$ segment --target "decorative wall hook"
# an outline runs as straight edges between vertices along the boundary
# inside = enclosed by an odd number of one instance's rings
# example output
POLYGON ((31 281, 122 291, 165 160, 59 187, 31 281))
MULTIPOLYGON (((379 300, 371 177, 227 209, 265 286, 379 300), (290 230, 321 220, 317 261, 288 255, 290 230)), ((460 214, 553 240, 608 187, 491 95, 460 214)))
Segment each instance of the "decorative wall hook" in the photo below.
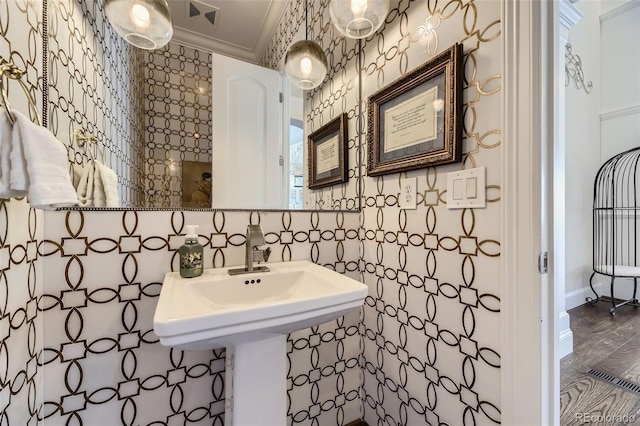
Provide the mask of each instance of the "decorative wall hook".
POLYGON ((593 83, 589 81, 585 83, 581 59, 578 55, 573 54, 571 43, 566 43, 565 48, 565 86, 569 86, 569 81, 573 79, 577 89, 583 89, 588 94, 590 93, 593 87, 593 83))
POLYGON ((77 146, 82 147, 87 143, 95 143, 97 140, 97 138, 93 136, 89 135, 85 135, 84 131, 80 130, 75 130, 74 135, 75 141, 77 146))

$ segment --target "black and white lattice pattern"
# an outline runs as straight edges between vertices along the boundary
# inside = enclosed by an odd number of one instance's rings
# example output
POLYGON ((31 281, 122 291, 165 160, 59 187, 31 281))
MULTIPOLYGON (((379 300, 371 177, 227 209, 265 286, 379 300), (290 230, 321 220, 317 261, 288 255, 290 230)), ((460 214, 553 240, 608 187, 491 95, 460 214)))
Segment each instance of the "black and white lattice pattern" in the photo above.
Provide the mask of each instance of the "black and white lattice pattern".
MULTIPOLYGON (((458 425, 500 423, 499 281, 500 221, 500 2, 433 1, 400 2, 388 17, 383 31, 363 41, 363 78, 358 80, 352 58, 336 69, 334 57, 326 84, 308 95, 311 127, 316 128, 338 113, 347 112, 351 120, 367 116, 357 112, 357 84, 362 84, 364 98, 458 41, 464 45, 464 167, 487 166, 487 209, 478 210, 446 210, 446 173, 460 168, 460 164, 360 180, 364 207, 360 213, 260 212, 42 212, 31 210, 25 200, 0 200, 0 357, 5 361, 0 368, 0 424, 36 424, 38 418, 52 424, 146 424, 224 424, 224 352, 189 353, 162 348, 153 334, 151 320, 163 273, 176 265, 175 251, 182 243, 185 223, 199 224, 208 267, 242 263, 245 224, 260 222, 275 249, 274 260, 309 259, 364 281, 371 288, 363 310, 336 321, 289 335, 288 353, 289 423, 308 425, 337 425, 363 416, 369 425, 458 425), (402 178, 418 178, 418 209, 400 211, 396 203, 402 178)), ((0 13, 0 52, 31 71, 26 78, 40 104, 43 86, 63 86, 57 68, 49 69, 49 84, 42 78, 42 3, 27 0, 4 3, 9 13, 0 13)), ((320 41, 328 56, 349 46, 334 38, 326 17, 326 0, 313 5, 313 37, 320 41)), ((62 117, 84 122, 83 112, 70 116, 52 90, 49 123, 61 140, 62 117)), ((72 58, 81 51, 53 43, 49 52, 72 58)), ((16 90, 9 95, 15 108, 27 111, 25 98, 16 90)), ((62 6, 66 18, 76 1, 48 0, 62 6)), ((291 6, 288 17, 300 22, 300 6, 291 6)), ((287 48, 275 45, 267 54, 276 59, 287 48)), ((55 14, 51 31, 59 33, 63 21, 55 14)), ((80 16, 94 17, 100 15, 87 5, 80 16)), ((127 125, 124 117, 115 127, 127 125)))
MULTIPOLYGON (((348 182, 342 184, 315 190, 305 189, 304 208, 327 210, 356 210, 360 207, 357 194, 360 158, 358 129, 359 99, 358 95, 357 42, 343 37, 330 23, 328 1, 309 1, 308 39, 316 41, 326 53, 329 70, 324 84, 315 90, 304 92, 305 111, 304 128, 306 136, 341 114, 346 112, 348 119, 348 140, 344 142, 348 148, 347 163, 348 182)), ((304 33, 305 17, 304 2, 291 1, 288 6, 269 44, 261 61, 261 65, 275 69, 281 68, 288 48, 297 32, 304 33)), ((304 159, 308 158, 308 147, 305 142, 304 159)))
POLYGON ((124 41, 107 22, 102 0, 47 0, 49 10, 48 31, 49 62, 48 77, 49 109, 49 128, 67 147, 70 164, 81 165, 87 162, 89 155, 88 148, 77 146, 74 132, 81 131, 97 139, 98 150, 104 152, 104 163, 118 174, 118 190, 122 206, 142 206, 144 171, 143 118, 144 114, 143 59, 142 53, 124 41))
POLYGON ((370 288, 364 311, 364 401, 365 419, 369 425, 457 425, 496 424, 500 423, 499 394, 500 372, 499 337, 500 307, 499 293, 500 218, 500 68, 500 2, 430 1, 402 2, 388 15, 383 31, 366 40, 362 61, 365 76, 362 80, 364 95, 368 96, 457 42, 464 44, 464 116, 463 163, 363 179, 364 198, 361 223, 362 279, 370 288), (487 209, 447 210, 446 205, 446 173, 464 167, 487 166, 487 209), (398 200, 402 179, 417 177, 417 210, 398 210, 398 200))
MULTIPOLYGON (((43 362, 46 370, 43 417, 54 424, 70 422, 89 425, 99 417, 104 424, 224 424, 224 351, 181 351, 161 346, 152 330, 152 320, 164 273, 179 268, 177 250, 184 240, 185 224, 196 224, 204 250, 205 268, 243 264, 246 224, 260 224, 273 251, 271 262, 307 259, 357 278, 358 215, 354 213, 333 213, 285 212, 279 213, 235 212, 174 212, 166 211, 84 212, 74 211, 46 214, 45 237, 40 249, 48 279, 41 304, 45 317, 43 362)), ((288 346, 289 419, 294 424, 340 424, 360 417, 359 312, 355 310, 346 317, 289 335, 288 346)))
POLYGON ((144 207, 182 207, 182 174, 183 160, 208 163, 212 163, 212 129, 211 54, 171 42, 161 50, 151 51, 146 54, 145 113, 146 126, 145 130, 146 158, 145 173, 146 177, 145 200, 144 207))
MULTIPOLYGON (((43 315, 38 309, 38 299, 42 292, 43 278, 42 263, 38 256, 37 247, 43 236, 43 212, 30 209, 25 199, 0 200, 0 360, 0 425, 18 424, 25 425, 36 425, 43 398, 42 387, 43 370, 38 361, 42 354, 42 327, 43 315)), ((42 119, 43 90, 43 49, 42 44, 44 11, 42 2, 30 0, 19 2, 3 2, 0 14, 0 56, 27 72, 22 78, 36 102, 38 113, 42 119)), ((31 114, 26 97, 17 83, 9 81, 7 87, 11 107, 25 114, 31 114)))

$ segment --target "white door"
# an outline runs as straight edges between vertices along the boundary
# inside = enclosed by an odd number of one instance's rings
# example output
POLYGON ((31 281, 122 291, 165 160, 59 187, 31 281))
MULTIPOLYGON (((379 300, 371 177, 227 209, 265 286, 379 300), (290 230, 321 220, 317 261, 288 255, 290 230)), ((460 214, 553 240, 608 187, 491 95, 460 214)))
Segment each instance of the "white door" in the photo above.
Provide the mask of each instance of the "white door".
POLYGON ((280 100, 281 78, 279 72, 214 53, 212 57, 212 136, 213 140, 212 161, 212 208, 285 208, 283 189, 284 169, 282 165, 283 145, 282 125, 283 119, 282 104, 280 100))

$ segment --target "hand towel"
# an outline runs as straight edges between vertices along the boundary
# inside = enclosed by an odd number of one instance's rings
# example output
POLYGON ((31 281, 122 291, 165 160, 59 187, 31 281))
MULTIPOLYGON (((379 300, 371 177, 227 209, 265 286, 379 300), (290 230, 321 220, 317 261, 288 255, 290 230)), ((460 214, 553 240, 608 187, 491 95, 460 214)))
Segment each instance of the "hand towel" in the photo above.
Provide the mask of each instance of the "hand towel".
POLYGON ((77 164, 74 162, 70 164, 69 171, 71 177, 72 183, 72 185, 76 188, 76 192, 80 183, 80 180, 82 176, 85 171, 85 166, 81 164, 77 164))
POLYGON ((106 207, 106 196, 99 167, 98 166, 98 161, 94 160, 93 162, 94 172, 94 207, 106 207))
POLYGON ((25 197, 27 194, 26 190, 20 191, 12 190, 10 186, 11 164, 10 157, 13 144, 13 135, 12 126, 5 112, 0 112, 0 198, 25 197))
POLYGON ((94 162, 96 169, 95 174, 102 185, 102 192, 105 196, 104 207, 120 207, 117 182, 118 176, 113 170, 96 160, 94 162))
POLYGON ((94 207, 94 187, 95 183, 94 178, 95 169, 93 163, 94 162, 90 162, 81 169, 82 173, 79 179, 79 182, 77 188, 77 194, 78 198, 79 206, 84 207, 94 207))
POLYGON ((16 117, 16 123, 13 124, 12 133, 12 142, 10 156, 10 186, 11 190, 27 193, 29 184, 29 180, 26 161, 20 129, 17 123, 17 118, 19 113, 14 112, 14 117, 16 117))
POLYGON ((78 198, 67 169, 68 164, 67 155, 65 148, 48 129, 34 124, 25 116, 18 111, 14 111, 15 118, 13 145, 21 147, 22 155, 21 157, 16 149, 15 163, 13 152, 11 158, 11 184, 13 189, 18 189, 22 181, 18 178, 20 166, 25 166, 29 205, 34 208, 51 209, 62 207, 74 206, 78 204, 78 198), (15 187, 14 186, 14 171, 16 171, 15 187))

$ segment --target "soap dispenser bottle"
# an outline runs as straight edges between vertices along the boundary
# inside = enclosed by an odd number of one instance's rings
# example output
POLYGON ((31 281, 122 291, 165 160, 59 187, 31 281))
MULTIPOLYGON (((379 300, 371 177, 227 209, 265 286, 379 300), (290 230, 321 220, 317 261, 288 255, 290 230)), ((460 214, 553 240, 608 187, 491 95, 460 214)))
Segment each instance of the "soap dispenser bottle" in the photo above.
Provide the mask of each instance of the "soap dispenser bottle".
POLYGON ((196 231, 197 225, 186 225, 187 233, 184 244, 179 248, 180 262, 180 275, 184 278, 190 278, 200 276, 203 272, 203 246, 198 243, 198 237, 196 231))

